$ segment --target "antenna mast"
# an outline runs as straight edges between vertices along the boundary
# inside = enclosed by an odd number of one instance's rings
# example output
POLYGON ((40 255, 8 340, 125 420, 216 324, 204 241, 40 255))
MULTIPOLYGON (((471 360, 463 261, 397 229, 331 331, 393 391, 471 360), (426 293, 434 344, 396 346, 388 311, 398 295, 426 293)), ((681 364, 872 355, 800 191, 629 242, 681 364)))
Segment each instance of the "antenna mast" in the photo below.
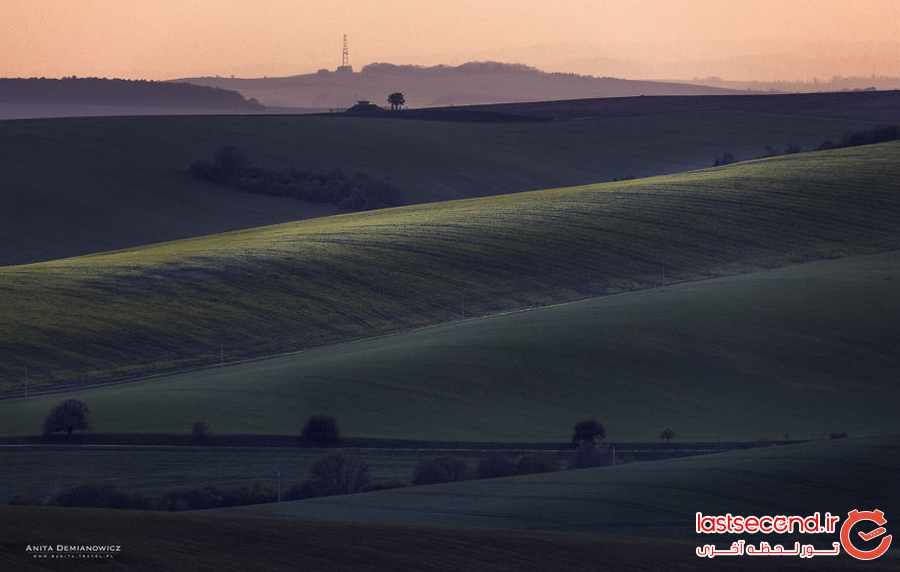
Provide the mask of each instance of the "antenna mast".
POLYGON ((348 37, 345 33, 343 36, 342 67, 349 67, 349 50, 348 37))

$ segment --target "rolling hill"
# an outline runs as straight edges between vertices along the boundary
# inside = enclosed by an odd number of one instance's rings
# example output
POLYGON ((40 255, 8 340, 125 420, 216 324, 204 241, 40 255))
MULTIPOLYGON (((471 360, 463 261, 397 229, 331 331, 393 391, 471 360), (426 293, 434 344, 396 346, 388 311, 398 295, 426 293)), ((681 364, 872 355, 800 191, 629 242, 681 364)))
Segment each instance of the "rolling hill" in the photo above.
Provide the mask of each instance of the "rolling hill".
MULTIPOLYGON (((0 271, 4 371, 7 387, 22 389, 27 365, 32 389, 57 381, 78 382, 215 361, 222 351, 232 358, 331 342, 533 305, 800 262, 897 248, 897 143, 765 160, 671 177, 401 208, 321 219, 0 271)), ((574 415, 602 415, 618 439, 652 438, 660 428, 646 424, 650 418, 695 438, 746 438, 818 435, 833 430, 882 431, 892 403, 854 390, 862 385, 893 395, 899 332, 882 317, 898 312, 896 253, 816 263, 775 271, 672 286, 483 320, 474 320, 222 369, 208 370, 142 384, 85 391, 104 431, 179 431, 197 417, 207 418, 221 431, 291 432, 302 416, 322 410, 337 414, 352 435, 483 440, 561 440, 574 415), (813 392, 816 405, 798 413, 795 403, 813 392), (416 395, 417 411, 407 411, 409 395, 416 395), (235 401, 234 391, 254 398, 235 401)), ((56 396, 2 404, 7 434, 32 433, 56 396)))
MULTIPOLYGON (((805 264, 782 269, 635 292, 487 318, 466 320, 402 334, 345 343, 259 361, 131 383, 20 400, 0 400, 0 435, 36 434, 47 411, 63 398, 76 397, 90 404, 97 432, 184 433, 196 419, 206 419, 217 433, 296 434, 307 415, 321 413, 335 414, 345 435, 432 440, 565 442, 574 420, 595 415, 604 421, 611 439, 652 441, 668 425, 684 440, 814 439, 834 431, 857 435, 900 430, 895 411, 900 369, 900 325, 884 317, 900 313, 900 252, 805 264)), ((104 349, 112 354, 128 333, 106 334, 104 349)), ((67 349, 74 354, 87 345, 70 333, 67 349)), ((110 317, 124 311, 112 303, 103 326, 116 325, 110 317)), ((188 329, 197 312, 168 327, 188 329)), ((308 331, 310 320, 294 328, 308 331)), ((179 339, 172 331, 160 339, 179 339)))
POLYGON ((237 145, 263 166, 326 171, 337 168, 389 179, 403 192, 402 202, 411 204, 679 172, 708 166, 725 150, 743 159, 761 156, 766 145, 783 148, 788 142, 810 149, 849 130, 900 121, 900 94, 865 94, 804 96, 780 114, 769 95, 740 99, 743 103, 723 107, 727 98, 647 98, 554 104, 536 104, 515 113, 559 116, 561 120, 533 123, 472 123, 322 116, 134 117, 0 121, 0 173, 0 266, 75 256, 334 213, 321 207, 264 196, 250 196, 196 183, 185 171, 193 161, 209 158, 221 145, 237 145))
POLYGON ((675 176, 398 208, 303 221, 78 258, 0 269, 0 378, 5 388, 23 388, 25 366, 33 383, 79 382, 218 361, 224 351, 232 359, 303 348, 508 310, 785 265, 803 261, 898 249, 900 144, 894 143, 759 161, 675 176))

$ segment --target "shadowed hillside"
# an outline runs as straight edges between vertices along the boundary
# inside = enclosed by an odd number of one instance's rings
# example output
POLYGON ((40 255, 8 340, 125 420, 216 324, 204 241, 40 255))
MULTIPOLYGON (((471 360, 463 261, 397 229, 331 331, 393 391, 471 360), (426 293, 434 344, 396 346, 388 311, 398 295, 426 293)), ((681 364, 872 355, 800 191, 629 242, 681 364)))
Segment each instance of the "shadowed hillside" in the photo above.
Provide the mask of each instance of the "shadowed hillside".
MULTIPOLYGON (((597 112, 596 103, 574 102, 571 113, 580 114, 582 103, 596 116, 577 120, 530 123, 460 123, 388 119, 283 116, 112 118, 0 121, 0 173, 0 266, 67 257, 333 213, 299 203, 238 194, 193 180, 185 171, 192 162, 210 158, 219 147, 235 144, 263 168, 328 172, 337 168, 391 181, 402 193, 405 204, 514 192, 684 171, 711 165, 714 158, 727 151, 744 160, 762 155, 767 145, 783 148, 788 142, 810 150, 828 139, 837 140, 847 131, 888 123, 900 113, 900 96, 872 100, 868 94, 850 94, 837 105, 825 96, 811 96, 789 114, 772 113, 767 95, 746 100, 742 109, 717 109, 725 98, 689 98, 668 109, 667 99, 641 98, 611 102, 615 112, 597 112)), ((557 111, 560 104, 546 104, 557 111)))

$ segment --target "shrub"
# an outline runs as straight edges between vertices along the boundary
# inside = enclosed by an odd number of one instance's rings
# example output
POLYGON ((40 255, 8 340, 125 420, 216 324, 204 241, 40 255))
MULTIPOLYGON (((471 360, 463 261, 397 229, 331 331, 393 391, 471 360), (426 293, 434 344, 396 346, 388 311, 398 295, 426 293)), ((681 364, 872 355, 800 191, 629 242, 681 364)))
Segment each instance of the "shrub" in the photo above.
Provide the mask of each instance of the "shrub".
POLYGON ((722 166, 731 164, 737 162, 733 154, 729 152, 724 152, 724 153, 716 157, 714 161, 714 166, 722 166))
POLYGON ((586 441, 593 442, 605 439, 606 435, 605 428, 600 422, 595 419, 587 419, 576 423, 574 427, 572 441, 575 445, 586 441))
POLYGON ((398 488, 402 488, 408 486, 408 483, 398 480, 392 480, 390 481, 383 481, 371 484, 365 488, 365 492, 369 492, 385 490, 389 490, 398 488))
POLYGON ((304 442, 324 446, 334 445, 340 442, 340 435, 337 422, 334 417, 322 415, 314 415, 308 419, 302 431, 301 438, 304 442))
POLYGON ((271 170, 252 165, 243 151, 234 147, 224 147, 216 151, 212 162, 200 159, 190 165, 189 172, 196 179, 227 186, 250 193, 289 197, 310 202, 333 204, 344 210, 366 210, 395 205, 397 192, 387 181, 374 178, 363 173, 356 173, 349 176, 339 169, 326 172, 306 171, 297 169, 271 170))
POLYGON ((202 420, 200 421, 196 421, 192 426, 191 437, 192 435, 192 441, 196 443, 202 443, 207 441, 210 436, 210 428, 207 422, 202 420))
POLYGON ((510 476, 516 474, 516 463, 507 456, 499 453, 492 453, 480 459, 477 469, 478 478, 494 478, 510 476))
POLYGON ((612 457, 611 450, 607 447, 599 447, 592 443, 585 441, 580 444, 573 457, 570 468, 585 468, 605 466, 612 464, 612 457))
POLYGON ((519 474, 529 474, 550 472, 558 470, 558 462, 554 459, 546 455, 528 454, 530 455, 523 455, 519 460, 515 471, 519 474))
POLYGON ((277 498, 276 494, 268 488, 259 483, 255 483, 250 487, 243 487, 235 489, 220 489, 214 486, 209 486, 193 489, 186 488, 168 492, 160 500, 158 506, 160 510, 176 511, 189 510, 199 510, 275 502, 277 498))
POLYGON ((128 509, 141 509, 145 510, 153 508, 149 499, 137 493, 131 494, 119 491, 113 484, 102 484, 91 483, 80 485, 61 492, 51 499, 50 504, 66 507, 86 507, 128 509))
POLYGON ((299 486, 303 498, 357 493, 364 491, 370 485, 369 466, 361 458, 339 454, 330 454, 318 460, 310 469, 310 478, 299 486))
POLYGON ((891 141, 900 139, 900 126, 890 126, 878 127, 867 130, 846 133, 839 144, 840 147, 850 147, 891 141))
POLYGON ((829 438, 832 439, 839 439, 846 438, 848 437, 848 433, 844 432, 833 432, 829 434, 829 438))
POLYGON ((434 459, 421 461, 415 468, 412 482, 417 485, 422 485, 465 480, 468 472, 468 468, 465 462, 461 459, 454 457, 441 457, 434 459))
POLYGON ((43 431, 45 435, 64 431, 70 436, 74 430, 87 430, 91 429, 90 411, 87 405, 82 401, 74 399, 68 399, 55 406, 44 420, 43 431))
POLYGON ((668 442, 675 438, 675 432, 670 428, 666 428, 660 433, 659 438, 662 440, 668 442))

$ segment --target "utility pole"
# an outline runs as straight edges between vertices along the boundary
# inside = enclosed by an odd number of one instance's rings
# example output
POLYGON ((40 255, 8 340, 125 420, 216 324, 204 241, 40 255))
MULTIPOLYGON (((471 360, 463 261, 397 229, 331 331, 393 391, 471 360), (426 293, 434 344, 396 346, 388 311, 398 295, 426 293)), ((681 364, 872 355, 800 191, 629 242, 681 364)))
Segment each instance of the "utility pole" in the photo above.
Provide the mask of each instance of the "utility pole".
POLYGON ((282 497, 281 492, 281 472, 280 467, 276 467, 277 485, 277 502, 281 502, 282 497))
POLYGON ((220 345, 220 366, 224 366, 224 346, 222 345, 220 345))
POLYGON ((28 399, 29 395, 29 373, 28 366, 25 366, 25 399, 28 399))

